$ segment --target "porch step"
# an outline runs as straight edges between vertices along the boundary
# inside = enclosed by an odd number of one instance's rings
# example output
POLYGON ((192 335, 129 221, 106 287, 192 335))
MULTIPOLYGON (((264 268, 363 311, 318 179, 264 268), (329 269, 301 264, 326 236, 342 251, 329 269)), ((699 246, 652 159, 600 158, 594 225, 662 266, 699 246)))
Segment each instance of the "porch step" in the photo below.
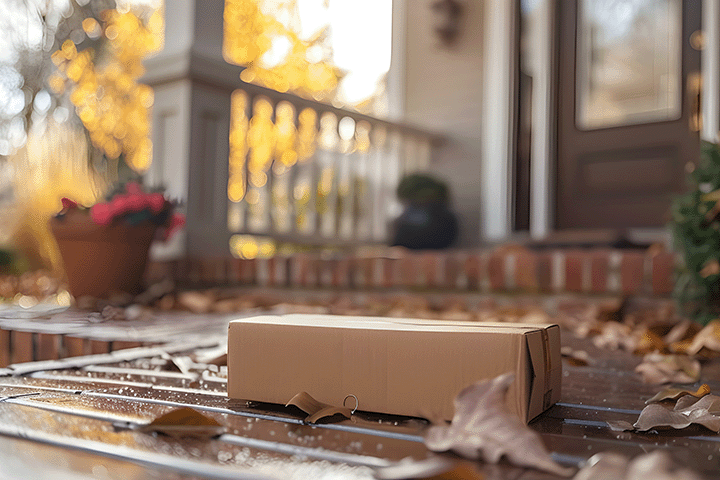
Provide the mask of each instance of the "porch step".
POLYGON ((497 293, 532 293, 555 294, 567 292, 575 293, 654 296, 667 297, 672 291, 677 254, 658 246, 642 249, 596 248, 545 248, 537 250, 515 245, 503 245, 495 248, 482 250, 416 251, 394 248, 384 248, 352 253, 302 253, 255 259, 219 258, 185 259, 168 262, 151 262, 147 272, 148 282, 170 277, 184 287, 202 287, 236 285, 253 285, 269 287, 287 287, 370 290, 405 289, 424 291, 497 293))

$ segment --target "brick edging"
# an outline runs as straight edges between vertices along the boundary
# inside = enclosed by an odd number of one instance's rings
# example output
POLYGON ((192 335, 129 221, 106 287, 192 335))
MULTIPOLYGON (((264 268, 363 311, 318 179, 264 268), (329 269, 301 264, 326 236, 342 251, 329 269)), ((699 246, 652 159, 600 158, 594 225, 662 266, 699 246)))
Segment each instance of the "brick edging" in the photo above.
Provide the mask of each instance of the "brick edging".
POLYGON ((435 251, 415 251, 392 249, 372 254, 341 254, 299 253, 294 255, 252 259, 218 258, 184 259, 167 262, 150 262, 146 276, 148 283, 170 277, 183 286, 252 285, 273 287, 344 288, 361 290, 394 289, 427 290, 491 293, 512 292, 543 293, 561 293, 568 292, 598 294, 667 296, 672 292, 676 256, 674 252, 656 249, 640 250, 623 250, 606 248, 533 250, 511 245, 490 249, 435 251))

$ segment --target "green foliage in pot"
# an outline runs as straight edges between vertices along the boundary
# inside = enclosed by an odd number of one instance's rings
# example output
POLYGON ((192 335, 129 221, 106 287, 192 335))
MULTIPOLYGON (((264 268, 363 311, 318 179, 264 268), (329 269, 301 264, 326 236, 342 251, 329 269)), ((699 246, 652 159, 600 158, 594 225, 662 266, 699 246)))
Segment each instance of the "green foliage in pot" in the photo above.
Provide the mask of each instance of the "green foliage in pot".
POLYGON ((670 224, 676 249, 682 256, 682 263, 678 266, 674 294, 681 312, 703 325, 720 316, 720 146, 704 141, 701 146, 701 155, 698 165, 688 176, 689 190, 675 199, 672 205, 672 216, 670 224))
POLYGON ((448 187, 444 182, 429 174, 418 173, 414 173, 403 177, 398 186, 396 191, 398 199, 405 202, 417 204, 438 203, 447 203, 449 199, 449 191, 448 187))

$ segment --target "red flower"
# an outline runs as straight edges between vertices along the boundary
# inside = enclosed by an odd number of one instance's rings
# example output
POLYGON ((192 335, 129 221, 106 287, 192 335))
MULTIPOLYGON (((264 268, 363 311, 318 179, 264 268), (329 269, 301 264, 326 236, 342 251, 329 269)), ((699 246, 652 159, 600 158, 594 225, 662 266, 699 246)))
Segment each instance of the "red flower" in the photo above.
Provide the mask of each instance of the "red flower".
POLYGON ((167 241, 174 233, 185 225, 185 216, 179 213, 173 213, 173 215, 171 216, 169 225, 165 229, 163 236, 163 240, 167 241))
POLYGON ((152 193, 147 196, 147 201, 150 208, 153 213, 158 213, 163 210, 165 204, 165 200, 164 196, 160 193, 152 193))
POLYGON ((63 209, 73 209, 78 207, 78 203, 66 197, 63 197, 61 200, 63 209))
POLYGON ((106 203, 100 203, 93 205, 90 209, 90 213, 92 220, 96 223, 100 225, 105 225, 110 224, 114 217, 114 213, 110 205, 106 203))
POLYGON ((128 207, 130 212, 138 212, 144 210, 148 205, 146 197, 142 194, 131 194, 127 196, 127 201, 128 207))
POLYGON ((111 200, 110 205, 113 211, 113 215, 122 215, 130 211, 131 206, 130 203, 130 197, 126 195, 117 195, 111 200))
POLYGON ((125 187, 126 191, 129 195, 142 195, 143 193, 141 186, 136 182, 128 182, 125 187))

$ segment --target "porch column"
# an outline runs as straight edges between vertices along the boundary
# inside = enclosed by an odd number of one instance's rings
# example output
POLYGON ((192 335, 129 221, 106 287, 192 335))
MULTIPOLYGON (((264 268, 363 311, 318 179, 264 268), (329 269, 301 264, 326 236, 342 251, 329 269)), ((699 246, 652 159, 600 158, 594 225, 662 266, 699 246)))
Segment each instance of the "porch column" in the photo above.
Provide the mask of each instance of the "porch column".
POLYGON ((483 53, 485 70, 483 81, 482 169, 481 180, 482 201, 481 210, 481 237, 486 241, 499 241, 507 238, 511 234, 512 218, 512 183, 511 160, 513 153, 513 144, 512 127, 514 119, 514 65, 517 52, 514 39, 515 31, 515 1, 499 1, 497 2, 486 2, 484 26, 485 32, 483 53))
POLYGON ((206 256, 228 254, 227 203, 230 97, 234 87, 240 83, 239 74, 242 68, 227 64, 222 57, 223 15, 224 2, 213 0, 173 0, 165 6, 165 37, 163 50, 145 61, 146 73, 142 81, 154 88, 155 100, 152 115, 153 162, 145 178, 150 185, 165 185, 168 195, 186 203, 187 223, 184 233, 165 245, 153 245, 153 259, 167 259, 202 253, 206 256))
POLYGON ((715 142, 720 141, 720 0, 703 0, 702 28, 705 40, 705 45, 701 56, 703 83, 703 92, 702 103, 703 119, 702 138, 708 141, 715 142))

